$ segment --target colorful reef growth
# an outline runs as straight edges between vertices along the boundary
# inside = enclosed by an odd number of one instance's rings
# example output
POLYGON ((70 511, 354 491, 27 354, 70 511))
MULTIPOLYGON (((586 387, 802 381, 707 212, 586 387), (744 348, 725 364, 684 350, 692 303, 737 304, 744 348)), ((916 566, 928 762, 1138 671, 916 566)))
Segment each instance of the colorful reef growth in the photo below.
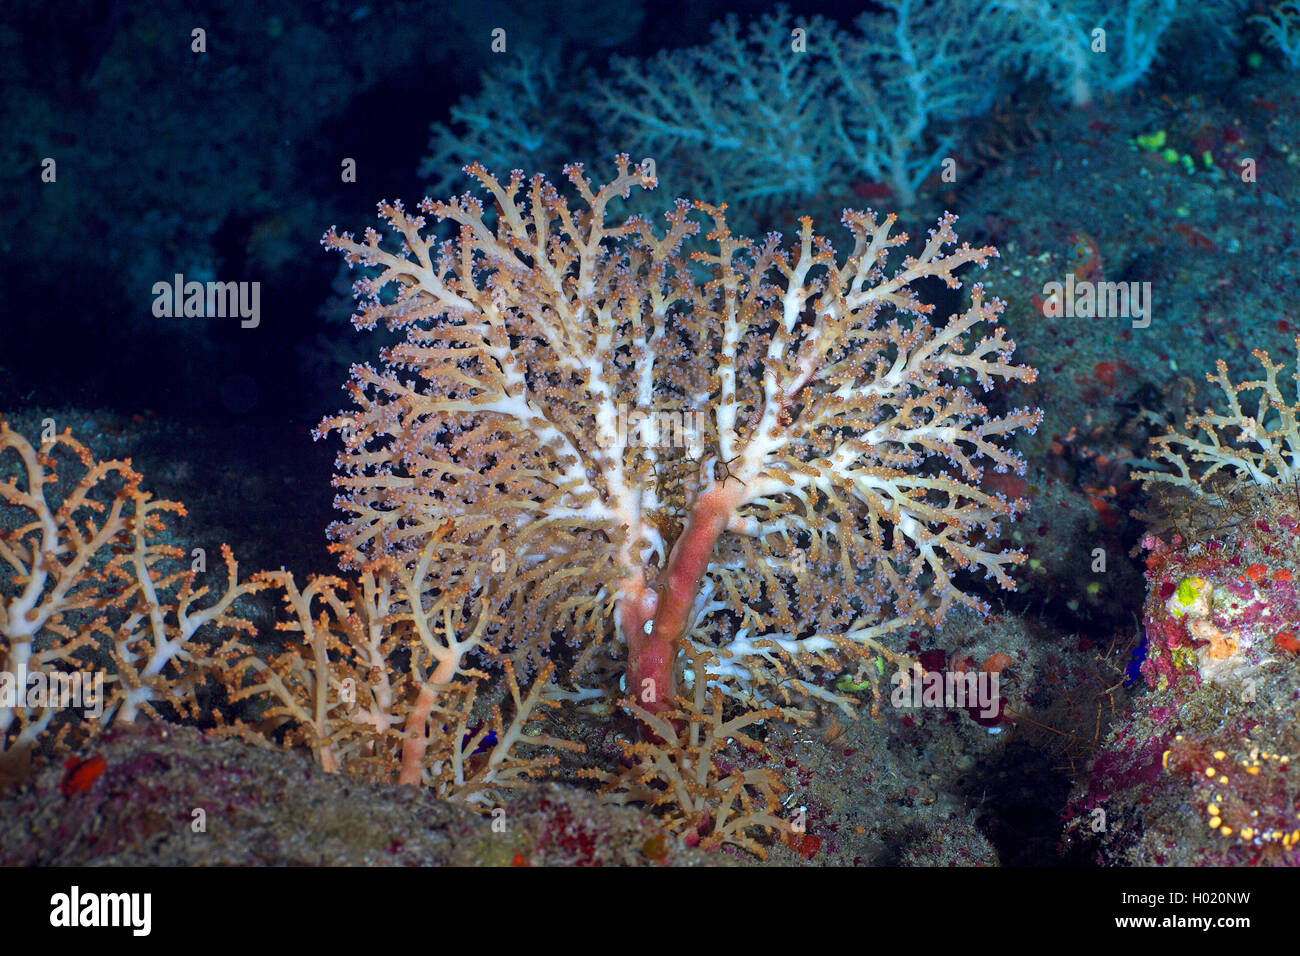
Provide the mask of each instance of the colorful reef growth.
MULTIPOLYGON (((257 573, 243 583, 230 556, 221 597, 196 614, 207 569, 147 539, 164 529, 151 513, 180 507, 149 501, 125 463, 97 463, 79 451, 86 478, 47 502, 42 469, 66 436, 35 447, 5 431, 22 467, 0 491, 19 516, 7 524, 0 629, 6 661, 69 662, 72 649, 94 654, 96 635, 121 635, 111 659, 127 702, 160 699, 184 714, 202 710, 199 683, 224 685, 225 709, 204 714, 249 739, 308 745, 325 770, 431 787, 443 796, 487 809, 578 745, 543 731, 546 714, 566 704, 621 701, 642 728, 622 774, 592 768, 615 799, 665 805, 667 827, 700 846, 728 842, 762 853, 752 834, 781 827, 778 777, 742 752, 763 750, 752 729, 778 717, 801 722, 820 704, 852 713, 856 696, 835 687, 845 670, 879 702, 881 678, 911 665, 900 639, 910 625, 940 622, 953 605, 984 612, 977 576, 1006 589, 1023 555, 994 544, 1025 503, 982 487, 984 472, 1024 471, 1010 440, 1040 420, 1031 408, 991 412, 970 390, 1036 376, 1011 360, 1014 345, 995 321, 1003 305, 974 284, 966 308, 939 322, 917 291, 926 279, 959 289, 958 269, 997 254, 958 242, 948 214, 915 253, 898 260, 895 218, 845 211, 853 248, 840 256, 806 217, 793 246, 732 236, 722 206, 676 201, 658 232, 645 218, 614 219, 611 207, 655 178, 620 155, 612 182, 594 187, 579 165, 568 168, 571 199, 542 177, 499 179, 470 167, 492 200, 425 201, 421 210, 455 230, 444 242, 398 203, 379 207, 396 243, 369 229, 361 241, 331 230, 324 241, 360 268, 358 328, 384 323, 407 334, 378 367, 356 365, 348 390, 356 405, 323 422, 317 434, 340 433, 338 521, 329 531, 343 574, 297 583, 287 571, 257 573), (239 637, 249 626, 227 609, 266 590, 283 596, 276 649, 239 637), (84 630, 81 615, 102 608, 109 618, 84 630), (123 486, 101 486, 117 470, 123 486)), ((48 715, 3 709, 4 739, 30 744, 48 715)))
POLYGON ((1186 426, 1153 441, 1153 458, 1171 467, 1136 473, 1149 487, 1173 489, 1161 495, 1162 520, 1141 542, 1147 553, 1148 596, 1144 610, 1145 656, 1139 671, 1148 688, 1127 720, 1118 725, 1092 767, 1090 783, 1076 795, 1071 839, 1098 838, 1102 859, 1145 864, 1300 864, 1300 782, 1291 766, 1300 754, 1300 726, 1295 722, 1300 693, 1300 594, 1295 587, 1300 561, 1295 542, 1300 523, 1300 489, 1297 485, 1297 402, 1285 399, 1279 384, 1280 367, 1257 350, 1264 377, 1240 384, 1230 383, 1223 365, 1207 378, 1226 394, 1226 409, 1188 416, 1186 426), (1255 405, 1243 407, 1241 394, 1255 394, 1255 405))
POLYGON ((661 237, 645 219, 606 223, 610 203, 655 181, 621 156, 615 181, 594 190, 579 166, 567 173, 586 208, 575 211, 552 184, 515 173, 505 185, 473 166, 497 207, 490 227, 476 198, 422 207, 459 228, 459 239, 438 246, 398 204, 380 207, 402 247, 388 252, 372 229, 363 242, 331 233, 325 242, 380 273, 358 283, 361 329, 383 320, 409 337, 386 354, 387 368, 357 367, 350 390, 359 407, 324 423, 344 435, 339 505, 349 517, 331 529, 345 568, 387 556, 409 567, 428 533, 447 526, 456 545, 479 555, 493 540, 522 558, 497 601, 510 618, 493 645, 510 645, 517 667, 545 657, 558 628, 575 650, 574 678, 601 664, 599 651, 615 635, 627 646, 628 686, 651 712, 671 708, 682 656, 711 655, 704 672, 730 695, 784 707, 810 697, 847 706, 816 674, 880 658, 901 661, 880 639, 924 615, 938 621, 954 603, 984 607, 951 577, 956 568, 980 571, 1004 588, 1022 555, 987 548, 999 522, 1024 505, 978 488, 984 465, 1020 472, 1024 462, 998 440, 1039 420, 1028 408, 994 416, 958 380, 991 388, 997 378, 1033 381, 1033 371, 1009 363, 1013 344, 992 323, 1002 306, 975 285, 967 311, 933 324, 913 285, 928 277, 958 288, 955 270, 996 253, 956 243, 952 216, 942 220, 919 255, 888 268, 891 249, 908 241, 870 213, 844 213, 856 245, 842 263, 807 218, 793 250, 732 236, 721 207, 677 202, 661 237), (710 226, 703 246, 687 256, 682 249, 701 232, 697 211, 710 226))

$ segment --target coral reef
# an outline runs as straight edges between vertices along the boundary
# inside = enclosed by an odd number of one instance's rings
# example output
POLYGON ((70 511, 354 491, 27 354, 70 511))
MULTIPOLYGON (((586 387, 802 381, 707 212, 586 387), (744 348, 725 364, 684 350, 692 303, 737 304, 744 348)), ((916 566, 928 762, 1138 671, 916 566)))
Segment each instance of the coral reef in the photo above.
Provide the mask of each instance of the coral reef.
POLYGON ((1153 457, 1171 471, 1139 471, 1134 476, 1161 490, 1155 533, 1145 535, 1148 593, 1144 613, 1145 654, 1139 669, 1150 690, 1116 726, 1092 766, 1086 787, 1078 791, 1068 832, 1075 839, 1098 838, 1101 858, 1139 863, 1300 864, 1300 791, 1287 771, 1300 750, 1294 716, 1300 697, 1300 643, 1296 637, 1300 600, 1295 581, 1300 561, 1293 539, 1300 524, 1300 499, 1295 482, 1296 412, 1279 390, 1277 365, 1256 348, 1265 378, 1233 386, 1223 360, 1207 378, 1224 392, 1227 409, 1190 416, 1187 427, 1153 439, 1153 457), (1243 408, 1238 396, 1252 389, 1260 393, 1254 410, 1243 408))
POLYGON ((524 10, 505 0, 289 4, 271 14, 242 0, 198 16, 176 3, 14 0, 0 31, 4 269, 9 298, 0 336, 0 853, 4 863, 748 863, 754 865, 1294 865, 1300 862, 1299 734, 1300 574, 1300 398, 1282 356, 1292 349, 1300 169, 1295 4, 1286 0, 884 1, 866 12, 645 7, 570 0, 524 10), (261 296, 257 319, 202 305, 166 318, 141 291, 183 279, 261 296), (411 195, 428 122, 434 134, 419 172, 442 202, 383 203, 377 229, 325 237, 334 254, 302 254, 326 223, 364 223, 375 197, 411 195), (329 394, 355 362, 342 412, 329 394))
POLYGON ((1093 847, 1103 861, 1151 865, 1300 863, 1300 788, 1288 770, 1300 751, 1295 715, 1300 696, 1300 645, 1295 638, 1300 604, 1293 577, 1300 565, 1293 541, 1300 511, 1293 493, 1270 491, 1237 513, 1244 519, 1197 530, 1189 539, 1176 532, 1146 538, 1149 594, 1144 614, 1145 654, 1139 670, 1149 689, 1115 725, 1071 807, 1067 838, 1093 847))
MULTIPOLYGON (((933 324, 913 285, 927 276, 959 288, 955 270, 996 252, 956 245, 951 216, 941 221, 920 254, 889 268, 894 220, 846 211, 855 249, 841 264, 807 219, 793 251, 731 236, 721 207, 694 204, 712 223, 712 250, 681 258, 681 242, 699 230, 691 204, 678 202, 661 237, 642 219, 605 223, 609 202, 654 180, 620 156, 615 180, 594 190, 578 166, 568 176, 587 210, 579 213, 542 177, 501 182, 473 168, 497 204, 494 229, 473 198, 425 208, 460 225, 460 240, 435 247, 397 204, 380 209, 404 242, 394 254, 372 229, 363 244, 331 231, 324 241, 378 274, 358 281, 361 329, 383 320, 408 338, 386 353, 387 368, 357 367, 349 390, 361 409, 328 419, 317 432, 342 431, 338 504, 347 517, 330 529, 342 568, 354 578, 316 577, 301 589, 289 572, 261 572, 242 583, 228 549, 226 586, 217 602, 195 613, 199 567, 164 575, 157 563, 183 554, 147 540, 172 502, 150 503, 126 462, 97 463, 65 434, 35 449, 4 427, 27 472, 4 488, 5 503, 31 513, 7 538, 12 593, 1 631, 10 663, 64 659, 102 633, 114 635, 123 720, 156 695, 192 712, 197 675, 221 680, 233 706, 253 701, 260 728, 235 720, 233 732, 308 744, 325 770, 428 786, 446 797, 485 805, 558 759, 520 757, 523 746, 581 750, 579 744, 525 730, 537 709, 611 693, 610 639, 625 646, 629 710, 643 720, 646 740, 629 746, 632 774, 606 780, 613 791, 675 805, 673 821, 705 838, 756 848, 746 830, 776 827, 778 780, 765 769, 732 772, 717 754, 727 742, 762 749, 740 729, 824 700, 852 712, 852 699, 825 686, 827 673, 852 665, 879 705, 878 671, 907 659, 879 639, 923 618, 939 623, 952 605, 986 606, 952 577, 958 569, 978 570, 1006 589, 1022 555, 983 544, 1023 503, 980 489, 984 461, 1001 473, 1024 465, 1000 440, 1038 422, 1028 408, 995 417, 956 379, 1033 381, 1032 370, 1009 363, 1013 346, 999 327, 980 333, 1002 308, 975 285, 969 310, 933 324), (239 597, 278 589, 289 614, 276 626, 295 635, 270 656, 217 631, 251 625, 226 613, 239 597), (53 450, 66 444, 88 473, 58 506, 42 495, 53 450), (479 682, 498 666, 514 713, 471 726, 479 682), (90 606, 119 612, 113 623, 73 629, 62 618, 90 606), (553 656, 568 657, 574 689, 552 688, 553 656), (123 473, 123 486, 94 496, 101 476, 123 473), (107 522, 78 524, 82 511, 109 507, 107 522), (684 661, 694 698, 676 697, 684 661), (724 720, 724 694, 749 710, 724 720), (415 370, 425 387, 399 379, 400 370, 415 370), (117 546, 101 572, 91 566, 117 546)), ((3 711, 19 743, 31 743, 52 717, 17 705, 3 711)))
POLYGON ((718 866, 741 861, 726 854, 687 847, 665 837, 655 818, 634 808, 610 806, 597 795, 547 783, 513 795, 500 826, 486 826, 483 815, 468 807, 440 799, 435 793, 321 774, 307 754, 257 751, 235 740, 214 738, 191 728, 149 721, 123 726, 100 739, 97 751, 105 769, 92 787, 69 796, 60 791, 67 772, 57 763, 40 770, 19 790, 0 797, 6 823, 0 830, 0 866, 453 866, 460 867, 595 866, 718 866))

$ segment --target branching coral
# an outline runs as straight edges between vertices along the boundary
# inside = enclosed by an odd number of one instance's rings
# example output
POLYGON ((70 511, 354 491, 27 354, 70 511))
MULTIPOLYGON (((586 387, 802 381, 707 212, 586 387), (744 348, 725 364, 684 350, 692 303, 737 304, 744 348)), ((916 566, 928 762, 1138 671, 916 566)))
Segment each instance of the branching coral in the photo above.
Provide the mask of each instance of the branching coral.
MULTIPOLYGON (((446 798, 480 803, 554 764, 556 756, 522 758, 513 752, 524 746, 582 751, 580 745, 523 729, 541 712, 559 705, 547 693, 554 664, 544 663, 527 693, 521 692, 510 660, 504 661, 505 685, 515 708, 507 721, 495 705, 489 717, 471 726, 483 671, 463 664, 470 651, 492 651, 491 645, 482 644, 494 606, 489 594, 479 590, 488 569, 472 563, 456 564, 457 556, 440 531, 432 535, 409 571, 390 559, 378 559, 351 579, 315 577, 301 590, 288 572, 269 572, 256 577, 282 592, 287 615, 276 625, 280 630, 302 634, 265 659, 236 641, 223 647, 224 674, 236 700, 253 699, 269 703, 261 718, 290 726, 286 741, 310 745, 326 771, 344 771, 370 779, 426 785, 446 798), (431 585, 431 568, 445 563, 436 588, 431 585)), ((244 736, 263 743, 266 734, 239 727, 244 736)))
POLYGON ((461 167, 473 161, 505 167, 513 163, 527 163, 527 168, 559 170, 568 158, 569 145, 591 128, 585 111, 586 91, 598 84, 589 70, 576 69, 574 64, 564 62, 557 49, 536 53, 493 57, 494 67, 481 73, 482 87, 477 96, 463 99, 450 108, 450 125, 438 124, 433 127, 429 155, 422 161, 419 174, 429 179, 431 190, 438 195, 453 189, 461 167))
POLYGON ((555 172, 555 154, 585 155, 592 137, 653 160, 672 194, 730 203, 743 212, 811 196, 867 178, 888 186, 902 206, 911 205, 923 180, 940 173, 940 161, 951 154, 953 124, 987 110, 1000 90, 1010 35, 1009 17, 995 15, 975 0, 885 0, 883 13, 862 15, 850 31, 821 16, 793 17, 784 6, 743 26, 735 15, 713 25, 708 43, 664 51, 649 59, 614 57, 606 79, 596 83, 585 71, 576 82, 560 82, 554 62, 542 56, 533 63, 510 63, 485 75, 482 91, 451 108, 451 125, 435 124, 422 174, 431 178, 435 193, 447 186, 451 159, 555 172))
MULTIPOLYGON (((628 766, 618 774, 589 769, 583 775, 601 781, 617 803, 632 801, 669 808, 665 828, 678 832, 705 848, 723 843, 744 847, 762 858, 767 854, 754 839, 754 830, 768 833, 784 830, 779 794, 785 789, 775 771, 760 767, 741 769, 728 764, 732 741, 753 754, 764 751, 761 743, 744 732, 747 728, 781 715, 780 709, 748 710, 724 721, 724 696, 716 687, 708 693, 705 680, 694 683, 691 699, 678 698, 674 708, 661 714, 646 710, 631 700, 624 705, 650 732, 646 740, 621 743, 628 766)), ((702 673, 707 665, 707 653, 691 663, 702 673)))
POLYGON ((37 448, 0 421, 0 464, 9 475, 0 488, 0 751, 31 747, 51 730, 56 742, 77 743, 119 722, 175 714, 225 723, 202 684, 225 684, 230 707, 253 701, 257 728, 238 720, 228 729, 264 746, 282 729, 284 742, 309 745, 325 771, 428 785, 445 798, 483 806, 556 763, 556 749, 581 750, 580 745, 546 735, 532 722, 558 704, 548 696, 553 665, 545 664, 528 690, 521 690, 506 660, 503 681, 511 706, 504 716, 499 705, 476 709, 482 671, 460 666, 465 654, 478 647, 492 603, 475 590, 478 565, 466 563, 462 574, 441 570, 437 588, 430 586, 430 564, 456 560, 455 549, 432 534, 412 572, 382 559, 351 578, 320 576, 300 589, 287 571, 262 572, 241 583, 234 556, 223 547, 224 575, 217 586, 199 584, 207 572, 196 567, 179 547, 159 541, 169 533, 166 516, 186 513, 180 503, 154 500, 139 488, 141 477, 124 461, 99 462, 67 433, 54 436, 37 448), (255 650, 251 622, 231 612, 239 598, 269 589, 281 592, 286 611, 276 627, 292 636, 265 658, 255 650), (522 757, 523 748, 542 748, 552 753, 522 757))
MULTIPOLYGON (((1278 379, 1283 366, 1273 363, 1268 353, 1256 348, 1252 353, 1263 367, 1265 377, 1235 385, 1228 378, 1226 362, 1218 360, 1215 373, 1207 373, 1207 381, 1220 387, 1226 399, 1226 413, 1210 410, 1188 417, 1184 431, 1171 427, 1165 435, 1152 440, 1152 456, 1155 463, 1167 466, 1171 471, 1142 470, 1132 476, 1148 482, 1161 482, 1185 488, 1199 496, 1216 487, 1222 479, 1264 487, 1291 482, 1300 476, 1300 431, 1297 426, 1297 416, 1300 411, 1300 388, 1288 400, 1278 379), (1252 411, 1248 412, 1238 397, 1245 392, 1259 392, 1252 411)), ((1300 371, 1291 374, 1300 387, 1300 371)), ((1300 351, 1300 337, 1295 344, 1300 351)))
POLYGON ((1291 69, 1300 68, 1300 4, 1291 0, 1283 0, 1268 8, 1266 12, 1250 17, 1252 21, 1259 24, 1265 41, 1279 51, 1291 69))
POLYGON ((32 745, 64 712, 81 707, 92 719, 63 725, 79 735, 145 714, 156 716, 159 701, 186 709, 202 672, 193 665, 197 633, 251 632, 249 622, 230 613, 233 602, 261 585, 239 582, 237 565, 228 550, 223 550, 226 578, 205 604, 210 586, 197 586, 197 570, 180 562, 185 553, 157 540, 167 531, 166 515, 185 513, 177 502, 154 500, 139 488, 140 478, 127 461, 96 462, 86 448, 66 433, 53 436, 36 448, 0 420, 0 466, 14 466, 0 488, 0 714, 0 748, 32 745))
MULTIPOLYGON (((777 776, 761 767, 741 770, 720 752, 730 743, 759 748, 743 730, 820 700, 852 710, 852 698, 829 687, 826 672, 853 666, 870 679, 906 659, 883 639, 923 618, 938 622, 954 604, 985 609, 957 572, 977 571, 1004 588, 1023 556, 992 543, 1024 505, 981 487, 985 469, 1024 470, 1006 439, 1040 420, 1029 408, 994 416, 968 388, 1036 377, 1010 360, 1014 345, 994 323, 1002 305, 974 285, 966 309, 936 323, 917 286, 931 279, 959 289, 957 270, 997 252, 958 243, 948 214, 916 254, 896 261, 895 218, 845 211, 853 248, 841 258, 805 217, 793 246, 732 236, 722 206, 677 201, 658 232, 643 218, 609 222, 610 202, 656 182, 621 155, 613 182, 594 187, 578 165, 567 170, 576 204, 540 176, 499 181, 478 166, 470 169, 494 200, 494 217, 472 196, 422 208, 458 228, 457 238, 436 245, 397 203, 380 209, 401 242, 391 250, 374 229, 361 241, 330 231, 324 243, 377 273, 358 281, 360 328, 384 321, 407 334, 378 368, 357 366, 348 389, 357 405, 320 425, 343 436, 333 545, 345 576, 312 577, 303 588, 283 569, 241 580, 227 550, 225 583, 206 604, 201 563, 186 569, 179 548, 155 541, 175 503, 150 501, 126 462, 97 463, 66 434, 37 451, 5 429, 1 447, 17 450, 22 477, 0 486, 0 500, 20 513, 0 542, 9 570, 1 619, 6 668, 72 666, 80 653, 110 657, 115 675, 111 710, 123 720, 163 702, 219 718, 194 688, 215 675, 259 726, 234 721, 235 733, 311 746, 324 769, 431 787, 445 797, 487 806, 558 758, 522 755, 523 748, 583 749, 543 732, 535 718, 561 701, 615 695, 620 664, 645 738, 629 746, 630 772, 603 778, 616 793, 671 805, 669 826, 757 850, 752 831, 777 827, 777 776), (283 595, 282 643, 265 654, 231 610, 238 598, 271 589, 283 595), (86 473, 55 505, 45 493, 56 450, 72 450, 86 473), (475 703, 496 672, 510 712, 475 703)), ((3 736, 30 742, 53 718, 21 705, 1 711, 3 736)))
POLYGON ((909 240, 870 213, 845 212, 854 247, 842 261, 806 218, 793 249, 772 236, 759 243, 731 235, 723 207, 677 201, 661 234, 642 218, 607 223, 609 203, 655 181, 621 156, 613 182, 594 188, 579 165, 568 170, 579 208, 543 178, 515 173, 504 183, 471 166, 496 206, 491 226, 478 199, 423 203, 421 211, 457 226, 458 238, 438 245, 422 234, 427 221, 392 203, 379 208, 399 243, 390 249, 374 229, 361 240, 331 231, 324 243, 375 272, 359 281, 357 327, 405 329, 408 340, 385 353, 386 367, 356 366, 349 391, 357 405, 322 424, 343 435, 337 505, 348 515, 331 532, 345 568, 388 557, 412 568, 426 537, 450 523, 449 541, 482 557, 493 541, 519 559, 519 570, 501 581, 493 642, 527 665, 546 656, 557 634, 572 647, 571 679, 582 680, 602 644, 615 634, 628 649, 628 685, 651 713, 671 709, 681 655, 714 652, 708 675, 726 691, 763 707, 814 698, 850 705, 817 676, 823 669, 899 656, 879 639, 924 615, 938 621, 954 603, 985 607, 952 579, 954 569, 978 570, 1004 588, 1021 556, 986 544, 1024 505, 980 488, 984 466, 1021 471, 1024 462, 999 440, 1040 420, 1027 408, 994 417, 962 384, 1035 379, 1033 370, 1011 364, 1012 344, 993 323, 1002 306, 975 285, 968 310, 935 324, 915 285, 928 278, 959 288, 956 269, 997 253, 956 243, 952 215, 943 218, 919 254, 891 265, 891 251, 909 240), (682 243, 700 231, 697 212, 709 224, 705 250, 683 256, 682 243))

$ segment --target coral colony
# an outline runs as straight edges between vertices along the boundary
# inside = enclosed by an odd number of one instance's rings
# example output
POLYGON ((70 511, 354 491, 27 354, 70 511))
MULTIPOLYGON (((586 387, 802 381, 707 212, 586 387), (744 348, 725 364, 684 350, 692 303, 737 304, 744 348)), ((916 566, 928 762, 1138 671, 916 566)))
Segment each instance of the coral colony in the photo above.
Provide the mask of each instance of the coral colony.
MULTIPOLYGON (((990 748, 1044 729, 1062 740, 1050 850, 1102 862, 1300 863, 1300 792, 1293 780, 1300 618, 1294 537, 1300 528, 1300 377, 1254 348, 1263 373, 1242 381, 1246 347, 1290 341, 1290 317, 1258 319, 1262 295, 1287 302, 1294 154, 1286 151, 1296 92, 1256 85, 1237 102, 1174 88, 1215 51, 1231 84, 1262 65, 1300 69, 1300 7, 1229 0, 882 0, 850 28, 780 8, 747 22, 733 16, 651 58, 612 57, 603 73, 581 66, 571 37, 499 58, 434 131, 422 173, 437 199, 379 203, 379 227, 323 235, 331 268, 349 267, 365 362, 334 373, 348 399, 312 432, 336 454, 330 574, 242 568, 232 550, 180 546, 181 502, 155 499, 131 462, 51 418, 24 432, 0 415, 0 789, 32 759, 66 760, 65 798, 94 786, 106 732, 138 720, 183 722, 263 748, 298 747, 333 777, 416 788, 475 811, 494 812, 539 779, 561 779, 613 803, 642 805, 683 844, 758 855, 791 835, 800 801, 837 813, 790 756, 799 794, 771 754, 807 732, 826 754, 844 724, 863 737, 883 713, 929 777, 956 795, 990 748), (976 221, 1016 265, 957 237, 958 159, 976 221), (1214 406, 1197 412, 1184 371, 1218 344, 1214 406), (1171 70, 1135 116, 1122 99, 1160 61, 1171 70), (1027 307, 1006 328, 984 274, 1027 307), (1085 214, 1065 211, 1050 191, 1088 181, 1085 214), (1136 206, 1166 214, 1134 239, 1136 206), (1231 256, 1249 236, 1268 256, 1231 256), (1024 622, 1041 612, 1046 640, 1024 622)), ((201 318, 237 335, 270 335, 278 297, 212 268, 218 242, 198 216, 116 209, 132 191, 94 181, 122 240, 101 243, 124 288, 151 291, 140 314, 202 341, 201 318)), ((354 78, 268 73, 293 91, 286 132, 249 113, 249 140, 329 127, 358 89, 389 89, 421 40, 388 36, 377 15, 325 5, 321 21, 371 39, 354 78)), ((854 743, 853 807, 935 805, 923 830, 929 861, 993 861, 1021 836, 987 836, 973 801, 958 814, 902 778, 854 743)), ((255 219, 241 254, 290 267, 301 250, 275 237, 324 228, 317 201, 279 204, 277 176, 252 175, 219 144, 188 173, 219 191, 203 163, 229 162, 238 197, 205 200, 212 222, 255 219)), ((139 88, 119 49, 153 48, 164 28, 121 27, 115 14, 97 97, 131 100, 139 88)), ((909 840, 859 828, 837 858, 907 859, 909 840)), ((252 47, 307 50, 322 40, 272 17, 252 47)), ((169 166, 140 180, 153 206, 174 203, 169 166)), ((13 160, 57 179, 44 145, 23 141, 13 160)), ((81 161, 92 148, 58 127, 48 137, 81 161)), ((35 86, 15 86, 34 113, 59 112, 35 86)), ((57 209, 92 208, 84 176, 57 209)), ((56 207, 24 196, 22 218, 43 223, 56 207)), ((2 28, 0 48, 18 62, 18 32, 2 28)), ((182 98, 140 112, 183 117, 182 98)))
MULTIPOLYGON (((37 449, 6 427, 2 447, 23 459, 25 475, 0 487, 5 504, 30 516, 0 540, 17 589, 0 607, 8 663, 41 673, 89 668, 107 652, 113 666, 107 724, 167 703, 194 713, 197 682, 221 680, 235 701, 258 700, 331 770, 434 787, 449 798, 484 803, 555 762, 544 750, 578 745, 524 731, 546 709, 616 694, 644 726, 621 775, 592 770, 618 797, 667 804, 679 828, 710 817, 709 838, 755 847, 746 830, 778 824, 771 771, 720 771, 712 758, 725 746, 758 746, 742 729, 777 716, 799 721, 817 703, 853 710, 831 679, 847 669, 881 698, 877 675, 912 665, 888 638, 919 620, 940 621, 954 604, 985 608, 953 575, 977 571, 1006 589, 1023 555, 989 544, 1025 504, 980 486, 985 469, 1020 472, 1025 465, 1001 440, 1040 421, 1033 409, 992 416, 965 385, 1034 380, 1035 372, 1011 361, 1014 345, 994 322, 1003 305, 974 284, 962 312, 939 320, 914 290, 927 277, 959 289, 962 266, 984 265, 996 250, 960 244, 947 214, 914 252, 892 218, 846 211, 853 247, 838 254, 805 217, 795 243, 732 236, 722 207, 677 201, 657 229, 645 218, 616 219, 610 206, 656 181, 621 155, 612 181, 596 187, 579 165, 567 170, 572 201, 557 185, 516 172, 503 182, 471 166, 488 198, 423 203, 419 217, 392 203, 380 207, 392 241, 372 229, 360 240, 331 231, 323 241, 370 274, 357 282, 359 329, 383 323, 407 336, 375 366, 355 366, 348 390, 356 406, 323 422, 317 435, 341 434, 337 505, 345 517, 329 529, 344 577, 316 577, 302 587, 286 572, 260 572, 243 581, 227 551, 224 586, 208 586, 177 550, 153 542, 176 503, 151 501, 127 462, 96 462, 68 435, 49 436, 37 449), (266 588, 282 595, 286 638, 277 654, 257 656, 231 604, 266 588), (504 685, 510 708, 473 729, 474 700, 488 679, 504 685), (690 428, 630 428, 629 408, 690 428), (426 216, 453 225, 455 236, 440 243, 426 236, 426 216)), ((0 710, 6 747, 29 743, 48 728, 75 737, 85 726, 56 720, 58 708, 14 702, 0 710)))

